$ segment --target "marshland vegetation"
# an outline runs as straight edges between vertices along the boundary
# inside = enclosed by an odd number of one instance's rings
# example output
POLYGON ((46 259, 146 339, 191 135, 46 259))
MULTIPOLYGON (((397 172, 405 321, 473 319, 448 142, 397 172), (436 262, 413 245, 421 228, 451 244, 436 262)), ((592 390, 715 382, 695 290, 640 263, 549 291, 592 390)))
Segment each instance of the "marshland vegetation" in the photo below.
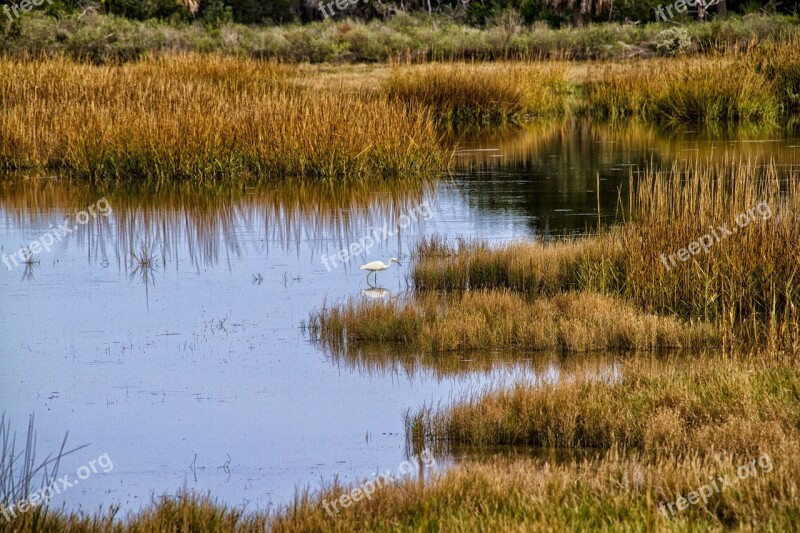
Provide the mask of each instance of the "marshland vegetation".
POLYGON ((325 84, 304 79, 313 69, 259 60, 210 55, 174 55, 148 58, 126 64, 101 66, 77 62, 66 58, 0 59, 0 166, 9 169, 46 169, 69 177, 98 181, 121 180, 210 180, 295 179, 344 181, 430 178, 448 169, 459 138, 443 134, 452 128, 519 122, 531 116, 560 117, 571 114, 607 117, 635 116, 658 123, 730 125, 775 123, 796 108, 800 86, 800 46, 796 38, 778 43, 756 43, 746 51, 681 58, 639 61, 577 72, 564 62, 500 62, 488 64, 396 65, 329 78, 325 84))
MULTIPOLYGON (((752 13, 745 17, 730 16, 699 23, 684 21, 680 29, 668 24, 624 24, 603 18, 603 23, 553 28, 542 22, 527 25, 516 16, 507 14, 489 18, 483 27, 470 26, 437 13, 399 13, 384 20, 363 21, 350 17, 340 20, 271 26, 252 26, 228 22, 215 27, 200 22, 175 24, 156 20, 133 20, 86 11, 49 16, 34 11, 12 24, 0 23, 0 50, 9 56, 63 55, 96 63, 111 63, 138 60, 150 54, 165 54, 177 52, 211 52, 243 57, 264 58, 300 63, 370 63, 409 59, 415 61, 447 61, 516 59, 520 60, 545 59, 605 60, 678 53, 701 53, 727 50, 756 40, 779 39, 798 33, 797 16, 763 15, 752 13)), ((654 15, 657 2, 629 19, 640 20, 641 15, 654 15)), ((621 3, 613 10, 618 14, 639 4, 621 3)), ((559 6, 570 11, 568 3, 559 6)))
MULTIPOLYGON (((628 196, 620 196, 618 224, 600 226, 593 235, 497 245, 487 241, 433 237, 420 241, 408 280, 413 292, 388 301, 347 300, 326 305, 311 314, 310 331, 340 362, 368 368, 390 368, 409 352, 444 374, 458 372, 462 356, 506 355, 522 360, 541 350, 578 361, 578 352, 621 351, 612 375, 574 372, 562 380, 492 387, 446 405, 407 406, 406 437, 409 450, 516 445, 543 456, 467 462, 428 482, 407 478, 331 518, 319 504, 340 497, 349 487, 335 481, 316 492, 303 491, 273 514, 246 513, 189 492, 159 499, 125 518, 115 508, 92 515, 34 510, 0 526, 0 531, 114 531, 213 530, 224 531, 604 529, 609 530, 764 529, 791 530, 799 524, 800 394, 797 266, 800 262, 800 209, 796 173, 782 174, 774 160, 697 159, 631 174, 628 196), (671 501, 765 453, 773 457, 774 469, 667 520, 659 511, 658 501, 671 501), (667 269, 659 258, 697 240, 711 226, 736 227, 737 216, 760 204, 769 205, 769 215, 756 218, 727 239, 667 269), (596 450, 591 459, 556 460, 556 451, 596 450)), ((80 179, 68 189, 61 179, 22 185, 0 181, 0 206, 7 208, 6 220, 34 225, 56 205, 86 206, 101 187, 118 214, 118 254, 148 264, 159 260, 133 242, 178 243, 181 231, 208 264, 220 254, 218 234, 229 235, 239 214, 287 237, 301 233, 300 218, 313 218, 312 232, 348 231, 348 213, 380 207, 385 219, 422 197, 427 179, 446 171, 457 143, 447 135, 462 126, 520 122, 531 116, 634 118, 660 124, 760 125, 784 119, 797 107, 799 47, 797 41, 757 43, 744 51, 586 67, 561 61, 436 64, 334 69, 214 55, 152 56, 123 64, 92 65, 64 57, 0 59, 0 166, 39 174, 42 169, 80 179), (154 188, 131 194, 128 181, 156 182, 154 188), (305 79, 308 73, 319 73, 328 83, 305 79), (263 177, 286 182, 264 188, 263 177)))
POLYGON ((408 68, 394 67, 384 89, 391 100, 402 104, 420 106, 432 110, 439 124, 445 126, 498 126, 507 123, 519 123, 525 118, 562 116, 566 112, 567 102, 566 97, 571 90, 564 67, 560 65, 503 63, 493 64, 456 64, 426 65, 408 68))
POLYGON ((49 168, 71 177, 93 180, 190 180, 288 178, 346 180, 424 177, 443 168, 447 156, 439 144, 439 136, 426 109, 392 104, 382 95, 369 92, 299 87, 290 80, 292 68, 253 60, 207 56, 179 56, 153 59, 119 66, 94 66, 61 59, 26 61, 0 59, 0 105, 4 110, 0 122, 0 165, 9 168, 49 168))
POLYGON ((586 84, 586 93, 581 107, 586 113, 604 118, 622 118, 628 116, 637 116, 664 124, 700 123, 722 124, 743 123, 767 123, 793 111, 800 102, 800 39, 795 37, 780 45, 772 42, 754 44, 748 51, 728 55, 712 54, 702 60, 683 58, 606 66, 593 73, 586 84))
MULTIPOLYGON (((698 340, 709 348, 663 357, 639 353, 621 358, 611 379, 584 374, 551 383, 498 384, 447 403, 412 408, 405 417, 408 448, 431 448, 440 452, 467 447, 491 448, 512 446, 541 451, 545 458, 521 458, 464 464, 425 486, 409 481, 380 500, 412 506, 401 514, 379 507, 349 511, 347 524, 374 531, 386 523, 417 530, 434 525, 448 531, 494 524, 501 530, 512 527, 682 530, 690 525, 701 530, 795 528, 800 519, 797 478, 800 467, 800 377, 797 360, 799 344, 797 279, 800 237, 798 178, 794 170, 780 170, 776 162, 724 157, 676 161, 672 168, 649 168, 631 175, 627 195, 620 198, 620 221, 591 235, 550 241, 500 243, 433 236, 419 243, 409 281, 414 291, 403 299, 377 303, 353 300, 323 307, 312 315, 312 330, 333 352, 360 354, 377 342, 386 347, 410 345, 434 358, 445 351, 496 348, 535 350, 544 330, 554 335, 556 348, 572 356, 570 338, 580 338, 583 347, 630 348, 637 343, 608 342, 623 331, 633 337, 646 316, 658 326, 698 340), (658 502, 672 502, 703 485, 711 475, 728 473, 764 455, 782 463, 783 473, 741 480, 734 491, 720 493, 673 516, 665 517, 658 502), (667 267, 661 259, 722 225, 734 231, 682 263, 667 267), (595 450, 598 454, 586 460, 558 461, 553 454, 562 450, 595 450), (460 502, 474 496, 479 516, 459 513, 460 502), (561 311, 553 328, 553 307, 561 311)), ((299 497, 277 521, 303 527, 318 521, 317 498, 332 496, 324 490, 319 495, 299 497)), ((651 339, 667 339, 662 330, 655 337, 643 335, 640 347, 660 346, 651 339)))
POLYGON ((429 352, 463 349, 512 348, 575 351, 614 349, 661 349, 737 343, 763 343, 792 350, 800 343, 797 312, 800 300, 796 279, 800 262, 800 196, 795 175, 782 180, 774 164, 758 165, 725 158, 717 163, 693 161, 666 171, 650 169, 634 179, 625 211, 630 220, 592 236, 545 242, 518 242, 494 246, 482 241, 449 242, 438 236, 421 242, 410 278, 416 293, 404 301, 378 302, 352 301, 324 306, 311 317, 312 331, 326 343, 390 342, 411 343, 429 352), (720 226, 732 229, 734 234, 691 256, 691 260, 668 268, 662 259, 720 226), (759 205, 768 207, 743 226, 740 215, 759 205))
POLYGON ((656 351, 699 348, 719 342, 717 331, 706 324, 687 324, 674 318, 645 313, 615 297, 593 293, 562 293, 529 303, 520 295, 504 290, 494 291, 475 291, 441 298, 431 294, 412 299, 370 302, 352 299, 345 304, 323 307, 310 318, 310 329, 315 338, 330 347, 335 348, 346 342, 349 348, 355 348, 361 343, 397 343, 431 354, 452 351, 503 349, 508 350, 584 352, 616 350, 631 351, 656 351))
MULTIPOLYGON (((630 195, 625 200, 623 223, 598 231, 596 235, 545 242, 502 244, 435 237, 420 242, 410 280, 415 291, 404 300, 377 303, 352 301, 323 308, 314 315, 316 332, 333 351, 360 353, 371 343, 414 346, 434 357, 445 349, 510 348, 536 349, 542 330, 559 335, 555 348, 571 354, 570 334, 586 342, 583 347, 630 348, 637 343, 608 342, 624 331, 633 338, 646 313, 659 326, 697 340, 712 347, 666 358, 639 354, 621 359, 611 379, 584 374, 551 383, 498 384, 448 403, 410 409, 405 418, 409 449, 431 448, 440 452, 468 447, 514 446, 543 451, 544 459, 522 458, 463 464, 432 483, 420 486, 409 481, 381 500, 407 506, 410 493, 420 492, 404 515, 374 508, 347 513, 348 524, 371 530, 387 523, 415 529, 435 524, 446 530, 497 524, 500 529, 525 524, 531 527, 681 530, 689 523, 704 530, 795 527, 798 520, 797 473, 800 469, 800 375, 798 369, 797 267, 800 263, 797 176, 781 174, 774 163, 723 159, 676 163, 671 170, 649 169, 631 178, 630 195), (667 518, 658 505, 691 492, 716 473, 727 473, 764 455, 783 462, 784 473, 740 481, 736 488, 667 518), (659 257, 724 224, 736 232, 677 266, 665 268, 659 257), (562 449, 597 451, 593 458, 563 462, 548 456, 562 449), (459 502, 470 497, 473 486, 482 511, 466 519, 458 512, 459 502), (735 220, 758 204, 770 207, 743 226, 735 220), (554 301, 563 305, 555 333, 550 326, 554 301), (485 505, 497 493, 497 506, 485 505)), ((277 521, 303 527, 318 521, 317 498, 332 496, 324 490, 318 496, 299 498, 277 521)), ((659 346, 645 334, 639 348, 659 346)))
MULTIPOLYGON (((274 531, 383 531, 387 529, 455 531, 559 530, 670 531, 684 531, 691 527, 703 530, 757 527, 779 530, 793 527, 797 519, 797 497, 789 491, 796 486, 795 474, 800 463, 796 450, 787 449, 780 466, 776 458, 770 472, 741 481, 736 490, 715 494, 708 504, 694 506, 667 519, 659 511, 659 501, 674 501, 678 494, 685 495, 707 482, 710 474, 731 476, 741 464, 747 463, 758 456, 747 456, 745 462, 724 452, 715 457, 682 457, 666 454, 659 462, 644 461, 635 454, 624 456, 611 452, 598 459, 577 459, 563 463, 548 459, 519 458, 511 460, 502 458, 467 462, 435 482, 424 484, 412 479, 378 491, 371 502, 364 501, 344 511, 332 522, 319 505, 317 497, 301 497, 272 521, 274 531)), ((345 491, 335 486, 322 493, 329 501, 345 491)))
POLYGON ((739 482, 736 488, 714 494, 707 504, 693 505, 666 520, 659 511, 659 502, 673 501, 680 494, 686 495, 709 481, 710 475, 734 477, 737 468, 758 456, 747 456, 745 462, 731 455, 684 457, 667 455, 659 462, 644 461, 635 454, 624 456, 611 452, 598 459, 574 460, 563 464, 546 458, 521 457, 511 460, 502 458, 468 462, 434 482, 422 484, 412 479, 377 489, 371 500, 361 501, 331 518, 319 503, 324 499, 332 501, 347 491, 347 487, 335 482, 318 495, 303 492, 295 502, 272 517, 248 514, 214 502, 210 497, 184 494, 155 501, 140 513, 127 517, 128 528, 112 510, 93 516, 31 512, 12 522, 14 532, 52 531, 121 532, 125 531, 156 532, 173 529, 206 530, 211 522, 219 532, 360 531, 384 531, 389 528, 417 531, 424 530, 456 531, 489 529, 497 532, 514 527, 530 530, 572 530, 579 529, 684 531, 689 528, 712 530, 757 528, 787 532, 796 525, 797 501, 791 490, 797 483, 796 475, 800 462, 796 448, 772 457, 772 469, 739 482))
POLYGON ((704 455, 722 451, 744 458, 768 451, 780 453, 800 443, 798 424, 800 420, 799 372, 792 358, 771 359, 758 352, 732 357, 718 357, 709 352, 680 364, 653 359, 631 358, 620 362, 617 379, 610 382, 578 376, 574 380, 531 386, 521 383, 511 387, 490 389, 461 399, 446 407, 423 407, 406 415, 407 435, 418 446, 432 443, 444 447, 450 444, 501 445, 526 445, 548 448, 591 448, 605 450, 638 451, 658 460, 660 454, 704 455))

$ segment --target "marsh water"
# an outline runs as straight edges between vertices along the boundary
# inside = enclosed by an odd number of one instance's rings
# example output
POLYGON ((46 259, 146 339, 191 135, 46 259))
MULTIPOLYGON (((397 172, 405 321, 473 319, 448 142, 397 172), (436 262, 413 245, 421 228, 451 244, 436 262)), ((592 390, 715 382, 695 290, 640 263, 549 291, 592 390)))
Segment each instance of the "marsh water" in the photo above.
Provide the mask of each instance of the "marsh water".
MULTIPOLYGON (((773 157, 782 170, 800 169, 800 138, 781 129, 751 132, 660 131, 645 126, 557 122, 462 138, 452 174, 417 186, 365 185, 141 186, 89 187, 42 175, 9 175, 0 179, 0 247, 9 255, 104 197, 111 208, 110 215, 93 217, 38 254, 34 263, 0 269, 0 407, 22 435, 33 412, 40 458, 57 451, 66 432, 69 447, 89 445, 65 458, 59 470, 74 480, 76 469, 107 453, 114 470, 93 474, 54 498, 54 505, 91 511, 117 503, 124 510, 136 510, 154 495, 175 493, 183 488, 212 493, 219 501, 251 510, 267 510, 290 501, 296 490, 319 488, 321 481, 356 481, 399 466, 407 457, 402 414, 425 403, 440 405, 487 388, 517 381, 544 383, 573 378, 579 373, 610 380, 618 378, 619 353, 577 358, 557 354, 469 353, 432 357, 398 348, 377 348, 336 354, 312 341, 304 326, 312 309, 348 298, 400 298, 407 291, 410 254, 419 238, 436 234, 497 241, 546 238, 584 232, 621 219, 630 175, 650 165, 666 168, 691 158, 741 157, 764 161, 773 157), (332 266, 323 261, 368 235, 380 235, 371 251, 332 266), (395 256, 403 263, 377 275, 379 290, 369 288, 359 264, 395 256), (420 216, 419 205, 429 206, 429 216, 420 216), (401 224, 401 215, 418 214, 401 224)), ((439 468, 462 459, 462 454, 437 458, 439 468)))

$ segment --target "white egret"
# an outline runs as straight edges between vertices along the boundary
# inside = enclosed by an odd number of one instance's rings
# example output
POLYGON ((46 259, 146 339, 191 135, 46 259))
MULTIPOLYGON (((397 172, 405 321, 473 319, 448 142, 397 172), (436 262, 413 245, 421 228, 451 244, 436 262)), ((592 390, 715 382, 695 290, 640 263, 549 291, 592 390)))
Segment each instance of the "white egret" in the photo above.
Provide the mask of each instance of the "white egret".
POLYGON ((359 269, 369 271, 367 275, 367 281, 369 284, 369 274, 375 274, 375 280, 377 284, 377 272, 387 270, 393 263, 397 263, 398 265, 402 266, 399 262, 397 258, 390 258, 387 264, 380 261, 375 261, 362 265, 359 269))

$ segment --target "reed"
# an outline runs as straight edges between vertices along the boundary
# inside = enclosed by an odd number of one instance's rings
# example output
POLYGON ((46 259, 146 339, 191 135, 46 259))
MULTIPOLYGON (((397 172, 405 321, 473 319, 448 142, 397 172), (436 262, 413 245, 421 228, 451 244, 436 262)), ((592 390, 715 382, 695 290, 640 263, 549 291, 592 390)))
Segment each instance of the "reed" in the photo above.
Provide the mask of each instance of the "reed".
MULTIPOLYGON (((29 59, 0 58, 0 168, 51 170, 67 176, 91 180, 165 180, 270 179, 352 180, 419 179, 433 175, 448 167, 451 141, 444 140, 442 129, 514 123, 531 116, 564 116, 571 106, 575 85, 562 62, 534 63, 395 65, 373 79, 362 70, 307 83, 301 79, 313 69, 242 58, 190 54, 150 57, 124 65, 96 66, 61 58, 29 59)), ((717 125, 768 123, 797 104, 797 50, 783 42, 754 55, 649 61, 611 66, 588 77, 579 109, 589 114, 614 117, 635 114, 652 121, 674 123, 698 121, 717 125), (729 76, 730 68, 738 68, 739 76, 729 76)))
POLYGON ((730 326, 761 318, 773 326, 779 322, 786 326, 797 323, 796 307, 799 303, 797 283, 799 253, 796 244, 800 239, 800 197, 795 174, 782 180, 775 164, 724 160, 711 165, 691 164, 665 172, 650 173, 638 186, 638 192, 629 200, 633 221, 624 240, 626 295, 643 305, 684 315, 694 315, 723 321, 730 326), (733 233, 687 261, 666 270, 663 258, 714 230, 721 235, 720 226, 727 226, 733 233), (759 204, 764 207, 754 214, 751 210, 759 204), (741 225, 743 213, 750 220, 741 225))
POLYGON ((800 39, 796 35, 784 44, 770 40, 752 47, 749 51, 748 58, 749 66, 775 84, 778 96, 784 109, 788 113, 795 113, 800 107, 800 39))
MULTIPOLYGON (((592 74, 585 84, 585 94, 580 106, 581 112, 594 116, 612 119, 633 116, 664 124, 729 124, 772 123, 780 114, 781 109, 779 96, 787 87, 787 81, 776 76, 769 76, 769 70, 755 68, 746 56, 717 56, 706 58, 685 58, 639 61, 630 64, 606 66, 592 74)), ((779 53, 773 53, 770 59, 784 66, 783 58, 792 56, 788 45, 775 45, 779 53)))
POLYGON ((699 323, 686 323, 670 317, 661 317, 639 311, 633 306, 613 297, 589 293, 566 293, 529 302, 517 294, 507 291, 478 291, 442 298, 432 295, 402 300, 372 302, 352 299, 341 305, 325 306, 311 314, 309 322, 313 337, 334 349, 365 343, 396 343, 433 353, 462 350, 511 349, 518 350, 580 352, 615 350, 654 351, 695 348, 715 344, 719 337, 714 329, 699 323))
POLYGON ((154 532, 171 531, 263 532, 438 531, 574 531, 587 529, 609 531, 704 531, 741 530, 792 531, 797 524, 799 455, 796 447, 770 456, 772 468, 767 471, 756 465, 758 473, 671 516, 665 505, 661 512, 660 502, 674 502, 679 495, 685 496, 708 483, 711 476, 735 478, 737 468, 759 456, 738 457, 724 452, 715 456, 667 457, 655 462, 632 453, 626 456, 612 452, 593 458, 558 461, 551 457, 529 457, 495 458, 482 462, 468 461, 427 484, 411 478, 377 488, 371 499, 362 499, 330 517, 321 503, 334 501, 352 487, 334 481, 318 492, 300 491, 291 504, 280 508, 272 517, 261 511, 250 515, 202 497, 182 494, 175 498, 155 500, 139 513, 118 518, 113 511, 99 512, 92 516, 58 513, 37 521, 38 511, 32 511, 7 525, 0 523, 0 530, 18 533, 82 531, 89 533, 154 532))
MULTIPOLYGON (((11 507, 28 498, 33 491, 55 482, 57 477, 61 459, 66 455, 83 448, 83 446, 67 451, 66 444, 68 433, 64 437, 60 449, 56 455, 49 454, 42 459, 37 457, 36 433, 34 429, 34 416, 30 415, 25 437, 18 446, 17 433, 13 431, 10 420, 4 411, 0 416, 0 514, 4 515, 0 523, 0 532, 4 521, 8 523, 6 514, 7 508, 11 507)), ((46 503, 41 515, 46 516, 47 512, 46 503)))
POLYGON ((332 501, 346 490, 340 487, 328 488, 317 494, 302 494, 286 509, 280 511, 272 523, 273 531, 506 531, 510 530, 531 531, 685 531, 689 529, 712 531, 741 527, 768 530, 791 529, 797 520, 797 475, 800 459, 796 450, 787 450, 785 455, 774 458, 772 470, 741 481, 737 487, 714 495, 706 505, 702 502, 667 518, 659 510, 659 502, 674 502, 678 495, 686 495, 709 482, 709 475, 732 476, 738 466, 758 457, 737 458, 724 453, 712 458, 666 456, 657 462, 611 453, 596 459, 573 460, 561 463, 551 458, 516 457, 512 459, 496 458, 482 462, 468 461, 428 485, 409 480, 378 490, 370 501, 365 500, 355 503, 331 519, 321 506, 322 500, 332 501))
POLYGON ((563 291, 591 290, 610 293, 620 291, 624 280, 620 276, 624 259, 623 240, 619 229, 592 238, 568 239, 545 242, 513 242, 494 247, 485 241, 457 239, 453 244, 440 235, 422 239, 417 246, 418 261, 414 265, 412 279, 415 290, 455 292, 468 290, 505 289, 531 297, 539 295, 551 296, 563 291))
POLYGON ((444 447, 450 444, 499 445, 515 444, 551 448, 585 448, 637 450, 655 457, 678 455, 713 455, 721 451, 742 456, 755 456, 766 451, 778 454, 800 443, 800 397, 797 393, 800 382, 800 371, 795 364, 771 364, 757 356, 751 356, 758 362, 704 357, 691 362, 663 364, 633 359, 622 362, 617 372, 618 381, 607 382, 579 376, 573 380, 533 386, 521 383, 508 389, 499 388, 468 396, 450 406, 435 408, 425 406, 406 416, 406 437, 444 447))
POLYGON ((550 64, 515 63, 477 64, 456 63, 419 66, 394 67, 390 76, 384 85, 384 90, 391 100, 416 106, 423 106, 431 111, 441 126, 449 127, 478 126, 494 126, 509 123, 517 123, 527 116, 559 116, 565 113, 570 89, 563 68, 550 64))
POLYGON ((182 491, 173 497, 165 496, 153 501, 140 512, 126 517, 118 517, 118 508, 113 506, 105 510, 100 510, 93 514, 82 513, 46 512, 39 508, 35 508, 24 513, 20 513, 10 521, 0 520, 0 532, 19 533, 48 532, 52 533, 76 531, 104 533, 122 533, 127 531, 148 532, 180 531, 255 532, 266 532, 267 516, 263 515, 254 516, 244 513, 241 509, 231 508, 213 501, 210 497, 182 491))
POLYGON ((725 159, 704 164, 696 160, 666 171, 649 169, 631 182, 628 204, 630 222, 592 237, 553 243, 515 243, 492 247, 480 242, 421 242, 412 277, 415 290, 456 292, 480 289, 507 289, 531 298, 566 291, 588 291, 619 296, 644 310, 683 317, 698 317, 714 323, 727 335, 743 339, 784 343, 787 348, 796 349, 799 343, 797 313, 800 300, 797 284, 800 232, 800 196, 795 175, 782 179, 774 163, 762 164, 725 159), (674 266, 668 257, 715 230, 724 225, 736 232, 674 266), (760 204, 768 207, 769 216, 755 214, 743 228, 736 221, 760 204))
POLYGON ((22 61, 0 58, 0 106, 5 110, 0 118, 0 165, 9 168, 49 168, 72 177, 94 180, 186 180, 205 181, 217 179, 290 178, 353 180, 411 179, 424 177, 443 168, 447 157, 428 111, 399 105, 372 91, 330 87, 312 90, 292 83, 294 68, 252 60, 209 56, 183 55, 144 60, 120 66, 94 66, 61 59, 22 61))

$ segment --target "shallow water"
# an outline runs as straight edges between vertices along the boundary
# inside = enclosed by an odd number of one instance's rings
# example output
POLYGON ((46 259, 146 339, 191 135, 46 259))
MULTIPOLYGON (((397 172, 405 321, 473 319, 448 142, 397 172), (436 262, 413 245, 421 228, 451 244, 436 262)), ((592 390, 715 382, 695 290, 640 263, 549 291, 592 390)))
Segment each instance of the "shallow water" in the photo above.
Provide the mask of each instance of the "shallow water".
MULTIPOLYGON (((593 229, 599 217, 604 225, 622 218, 618 198, 624 197, 629 175, 649 163, 668 167, 676 158, 737 156, 776 159, 783 169, 800 169, 800 139, 779 133, 740 133, 732 139, 695 132, 663 133, 639 126, 615 127, 572 122, 530 125, 527 129, 463 140, 453 175, 431 186, 400 190, 389 186, 317 187, 277 186, 149 189, 129 187, 98 190, 53 179, 9 177, 0 181, 0 246, 7 255, 51 230, 49 226, 105 197, 113 211, 91 219, 38 255, 36 264, 1 270, 0 407, 23 434, 29 413, 35 413, 39 457, 56 451, 68 430, 70 446, 90 445, 66 458, 59 471, 73 479, 78 468, 105 453, 113 460, 113 471, 94 474, 54 498, 54 505, 91 510, 114 503, 135 511, 154 494, 173 493, 182 487, 211 492, 221 501, 259 511, 289 502, 297 487, 318 487, 321 480, 355 481, 388 469, 396 470, 406 456, 402 414, 425 403, 443 403, 487 387, 520 380, 538 383, 589 375, 598 379, 618 378, 614 354, 593 357, 576 364, 554 355, 510 354, 457 354, 438 359, 386 348, 337 355, 314 344, 302 327, 312 309, 341 298, 389 298, 406 292, 409 255, 419 237, 433 233, 498 240, 538 238, 593 229), (371 234, 378 243, 369 251, 328 270, 322 260, 371 234), (382 291, 369 290, 359 264, 398 256, 404 266, 377 274, 382 291), (417 213, 404 229, 398 225, 400 215, 417 213)), ((459 458, 440 457, 440 466, 459 458)))

